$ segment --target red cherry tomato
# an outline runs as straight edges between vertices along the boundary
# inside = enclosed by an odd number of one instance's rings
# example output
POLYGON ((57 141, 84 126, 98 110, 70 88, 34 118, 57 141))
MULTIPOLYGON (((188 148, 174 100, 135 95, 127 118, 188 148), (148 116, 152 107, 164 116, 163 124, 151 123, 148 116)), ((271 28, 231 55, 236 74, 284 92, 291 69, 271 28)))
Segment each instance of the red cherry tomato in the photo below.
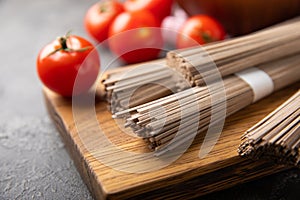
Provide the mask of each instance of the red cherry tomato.
POLYGON ((68 96, 77 95, 87 91, 93 84, 97 78, 100 66, 100 61, 99 56, 97 52, 92 44, 86 40, 78 36, 72 35, 59 38, 47 45, 39 52, 37 59, 37 70, 39 77, 45 86, 53 91, 62 95, 63 96, 68 96), (75 80, 80 82, 76 84, 76 88, 74 89, 75 80))
POLYGON ((124 61, 128 63, 135 63, 149 60, 154 59, 158 57, 160 52, 163 45, 161 30, 159 28, 159 23, 157 19, 150 12, 146 11, 136 11, 134 12, 125 12, 119 15, 114 21, 110 28, 109 33, 109 39, 108 43, 111 50, 124 61))
POLYGON ((186 21, 180 29, 179 32, 177 39, 177 48, 185 48, 201 44, 199 45, 205 44, 211 42, 222 40, 225 38, 225 31, 222 25, 217 21, 211 17, 204 15, 198 15, 190 18, 186 21))
POLYGON ((124 11, 123 6, 122 4, 114 0, 107 0, 93 5, 87 12, 85 16, 84 23, 86 31, 95 39, 99 42, 101 42, 107 39, 108 37, 108 32, 110 24, 111 24, 117 15, 124 11))
POLYGON ((124 3, 125 10, 130 11, 134 11, 147 10, 149 11, 161 21, 167 16, 169 16, 171 12, 173 1, 174 0, 126 0, 124 3))

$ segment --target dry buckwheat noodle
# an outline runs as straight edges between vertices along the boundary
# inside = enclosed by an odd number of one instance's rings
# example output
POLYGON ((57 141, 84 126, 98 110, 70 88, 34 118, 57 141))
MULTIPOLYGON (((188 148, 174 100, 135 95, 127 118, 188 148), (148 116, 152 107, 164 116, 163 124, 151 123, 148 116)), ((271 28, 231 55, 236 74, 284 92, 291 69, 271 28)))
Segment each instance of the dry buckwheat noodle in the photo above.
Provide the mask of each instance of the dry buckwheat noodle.
POLYGON ((282 164, 291 165, 299 167, 300 165, 300 156, 299 152, 300 142, 300 90, 266 117, 251 128, 243 135, 242 139, 242 143, 239 148, 238 151, 241 156, 256 159, 266 158, 282 164))
POLYGON ((220 73, 223 77, 253 66, 267 62, 300 52, 300 17, 298 17, 293 19, 248 35, 210 44, 202 47, 194 47, 186 49, 180 49, 172 51, 167 54, 167 64, 181 73, 189 81, 192 86, 200 86, 204 84, 203 76, 206 76, 207 80, 215 78, 215 74, 211 67, 205 67, 210 63, 212 59, 215 63, 220 73))

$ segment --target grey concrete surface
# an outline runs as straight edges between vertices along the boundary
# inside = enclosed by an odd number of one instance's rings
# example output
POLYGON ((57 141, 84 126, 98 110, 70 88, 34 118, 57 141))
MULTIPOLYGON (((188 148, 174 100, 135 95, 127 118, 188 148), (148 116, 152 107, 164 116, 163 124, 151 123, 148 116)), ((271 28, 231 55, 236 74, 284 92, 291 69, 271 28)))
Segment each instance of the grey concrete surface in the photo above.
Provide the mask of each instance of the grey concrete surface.
MULTIPOLYGON (((35 69, 35 61, 38 51, 48 42, 70 30, 79 35, 87 37, 82 24, 84 14, 88 7, 98 1, 94 0, 0 0, 0 58, 1 63, 0 70, 0 200, 5 199, 93 199, 80 177, 66 151, 63 143, 46 113, 41 91, 42 87, 37 77, 35 69)), ((294 169, 271 176, 206 196, 200 199, 297 199, 300 195, 300 174, 299 170, 294 169)), ((102 54, 102 59, 107 59, 106 55, 102 54)))

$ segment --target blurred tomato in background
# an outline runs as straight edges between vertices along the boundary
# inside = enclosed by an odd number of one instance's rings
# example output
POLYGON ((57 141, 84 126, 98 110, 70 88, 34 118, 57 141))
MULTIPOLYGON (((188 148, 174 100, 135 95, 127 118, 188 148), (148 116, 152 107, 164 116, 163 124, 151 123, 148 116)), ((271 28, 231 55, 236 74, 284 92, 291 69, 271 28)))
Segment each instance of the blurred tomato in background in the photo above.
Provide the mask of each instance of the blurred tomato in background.
POLYGON ((96 40, 100 43, 101 42, 102 42, 108 38, 108 33, 110 25, 117 16, 118 15, 124 11, 123 6, 121 3, 115 0, 107 0, 105 1, 100 1, 100 2, 93 5, 87 12, 84 19, 84 23, 86 31, 96 40))
POLYGON ((219 21, 225 28, 226 32, 231 36, 235 36, 247 34, 251 32, 256 31, 280 22, 291 18, 300 15, 300 0, 231 0, 176 0, 177 3, 191 16, 202 14, 208 15, 219 21))
POLYGON ((109 32, 109 46, 112 52, 119 56, 124 61, 128 63, 132 63, 145 61, 157 58, 163 46, 163 41, 161 31, 159 28, 160 26, 159 20, 150 12, 145 10, 140 11, 124 12, 117 16, 117 17, 111 25, 109 32))
POLYGON ((169 16, 171 13, 172 8, 173 4, 173 0, 127 0, 124 2, 124 6, 127 11, 137 11, 146 10, 150 12, 161 21, 167 16, 169 16))
POLYGON ((225 38, 226 34, 224 29, 222 25, 217 21, 211 17, 210 17, 206 15, 197 15, 190 18, 184 23, 183 24, 179 30, 179 33, 177 37, 177 42, 176 44, 177 48, 186 48, 198 45, 201 45, 217 41, 222 40, 225 38))

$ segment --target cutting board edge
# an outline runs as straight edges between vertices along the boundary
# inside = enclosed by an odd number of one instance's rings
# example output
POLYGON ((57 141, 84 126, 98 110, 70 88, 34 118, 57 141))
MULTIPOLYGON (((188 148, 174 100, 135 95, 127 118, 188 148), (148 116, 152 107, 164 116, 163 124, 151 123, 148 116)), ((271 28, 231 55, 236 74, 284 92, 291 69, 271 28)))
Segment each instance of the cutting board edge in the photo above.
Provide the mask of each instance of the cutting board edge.
POLYGON ((48 113, 55 126, 58 131, 60 136, 63 141, 68 153, 74 162, 77 169, 81 177, 84 181, 92 195, 94 199, 106 199, 107 197, 107 193, 102 189, 101 184, 98 180, 96 176, 88 165, 82 153, 71 136, 69 132, 68 134, 67 128, 61 117, 57 112, 54 105, 53 104, 48 97, 47 93, 48 89, 44 89, 43 91, 44 101, 47 108, 48 113), (95 185, 99 186, 100 187, 95 187, 95 185), (76 156, 79 154, 81 156, 76 156))

